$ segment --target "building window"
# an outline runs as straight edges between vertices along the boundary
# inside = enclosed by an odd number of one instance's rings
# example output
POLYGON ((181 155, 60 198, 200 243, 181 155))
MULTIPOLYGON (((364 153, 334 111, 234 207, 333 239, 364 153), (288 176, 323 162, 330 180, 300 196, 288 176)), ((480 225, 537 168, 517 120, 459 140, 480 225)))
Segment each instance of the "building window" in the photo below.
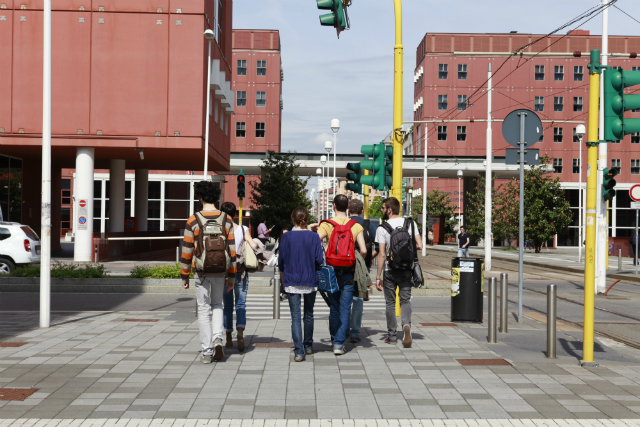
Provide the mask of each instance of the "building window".
POLYGON ((538 142, 542 142, 540 143, 544 142, 544 128, 540 134, 540 136, 538 142))
POLYGON ((623 68, 620 66, 612 66, 611 68, 614 70, 623 71, 623 68))
POLYGON ((554 111, 559 112, 563 111, 563 101, 564 103, 563 97, 554 97, 554 111))
POLYGON ((246 123, 244 122, 237 122, 236 125, 236 137, 240 138, 244 138, 246 135, 246 123))
POLYGON ((631 143, 634 144, 639 144, 640 142, 640 132, 636 132, 631 134, 631 143))
POLYGON ((465 95, 458 95, 457 98, 457 110, 466 110, 467 108, 467 96, 465 95))
POLYGON ((561 174, 562 172, 563 165, 562 164, 562 159, 553 159, 553 163, 554 173, 561 174))
POLYGON ((447 126, 437 126, 437 140, 440 141, 446 141, 447 139, 447 126))
POLYGON ((580 141, 580 139, 576 133, 577 129, 575 128, 572 129, 573 141, 575 143, 579 143, 580 141))
POLYGON ((466 131, 466 126, 457 126, 457 141, 466 141, 467 134, 466 131))
POLYGON ((257 75, 260 76, 266 76, 266 60, 258 60, 257 63, 257 75))
POLYGON ((467 64, 458 64, 458 79, 467 79, 467 64))
POLYGON ((631 174, 638 175, 640 174, 640 159, 631 159, 631 174))
POLYGON ((540 111, 540 112, 544 111, 544 97, 542 96, 535 96, 534 106, 534 110, 536 111, 540 111))
POLYGON ((544 69, 544 65, 536 65, 535 68, 535 80, 539 80, 540 81, 544 80, 545 74, 544 69))
POLYGON ((583 66, 574 66, 574 81, 583 81, 583 66))
POLYGON ((562 143, 563 141, 563 128, 558 127, 554 127, 554 142, 557 143, 562 143))
POLYGON ((246 61, 247 60, 238 60, 237 63, 237 75, 245 75, 247 74, 246 61))
POLYGON ((573 111, 576 112, 582 112, 583 110, 583 98, 581 97, 573 97, 573 111))
POLYGON ((573 168, 572 173, 575 174, 579 174, 580 172, 580 159, 573 159, 573 168))
POLYGON ((447 110, 448 106, 448 95, 438 95, 438 110, 447 110))
POLYGON ((617 168, 618 170, 618 172, 620 172, 621 164, 621 159, 611 159, 611 168, 617 168))
POLYGON ((563 81, 564 79, 564 66, 554 66, 554 80, 557 81, 563 81))
POLYGON ((266 92, 264 91, 257 91, 256 94, 256 106, 261 107, 262 105, 262 107, 266 106, 266 92))
POLYGON ((246 106, 246 91, 237 91, 237 106, 246 106))
POLYGON ((215 123, 218 123, 219 109, 219 104, 218 100, 214 98, 213 100, 214 106, 214 117, 215 123))
POLYGON ((265 123, 263 122, 256 122, 256 138, 265 138, 265 123))
POLYGON ((438 69, 439 67, 439 71, 438 78, 441 79, 448 79, 448 64, 439 64, 438 69))
POLYGON ((632 66, 631 69, 633 71, 640 71, 640 67, 636 66, 632 66))

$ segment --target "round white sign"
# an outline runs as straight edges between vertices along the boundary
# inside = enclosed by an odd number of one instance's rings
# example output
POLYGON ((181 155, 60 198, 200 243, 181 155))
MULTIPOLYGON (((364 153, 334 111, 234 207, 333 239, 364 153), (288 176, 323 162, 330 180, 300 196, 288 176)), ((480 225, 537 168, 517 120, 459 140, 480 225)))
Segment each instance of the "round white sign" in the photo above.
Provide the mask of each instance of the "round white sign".
POLYGON ((640 186, 639 184, 635 184, 637 185, 632 186, 629 192, 630 198, 635 201, 640 201, 640 186))

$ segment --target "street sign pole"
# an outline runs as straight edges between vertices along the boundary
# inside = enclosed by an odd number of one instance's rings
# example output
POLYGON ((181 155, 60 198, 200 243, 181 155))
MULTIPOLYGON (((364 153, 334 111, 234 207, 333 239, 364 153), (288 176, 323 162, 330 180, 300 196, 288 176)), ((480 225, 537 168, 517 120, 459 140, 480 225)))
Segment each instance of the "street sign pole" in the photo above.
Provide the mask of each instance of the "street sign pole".
POLYGON ((629 191, 629 194, 631 201, 630 207, 636 210, 636 226, 634 231, 636 240, 634 256, 635 272, 636 276, 638 273, 638 237, 639 215, 638 215, 640 208, 640 184, 636 184, 631 187, 629 191))
POLYGON ((520 149, 519 153, 520 157, 520 178, 519 223, 519 237, 518 241, 519 253, 518 290, 518 322, 522 324, 523 308, 523 274, 524 228, 524 175, 525 153, 526 146, 525 137, 525 119, 528 113, 524 112, 521 112, 517 114, 520 118, 520 139, 519 143, 520 149))

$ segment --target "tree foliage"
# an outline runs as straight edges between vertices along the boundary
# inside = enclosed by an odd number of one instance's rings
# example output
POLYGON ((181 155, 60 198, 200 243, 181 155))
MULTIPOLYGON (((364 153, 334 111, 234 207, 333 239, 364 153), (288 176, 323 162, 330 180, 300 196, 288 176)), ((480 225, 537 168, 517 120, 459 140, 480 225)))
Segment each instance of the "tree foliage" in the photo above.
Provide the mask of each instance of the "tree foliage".
POLYGON ((484 239, 485 231, 485 181, 484 177, 480 176, 476 181, 476 188, 474 192, 467 192, 467 205, 465 209, 464 218, 468 233, 471 237, 473 241, 478 241, 484 239))
MULTIPOLYGON (((453 204, 447 193, 443 192, 436 188, 427 194, 427 216, 435 216, 444 215, 445 219, 445 236, 451 236, 455 235, 455 228, 457 225, 457 221, 454 216, 454 213, 457 208, 457 205, 453 204)), ((417 222, 418 216, 422 211, 423 196, 417 196, 413 198, 411 216, 417 222)), ((419 223, 419 227, 421 227, 421 223, 419 223)))
POLYGON ((251 212, 251 222, 254 227, 258 226, 260 218, 264 216, 269 227, 274 226, 273 235, 278 236, 284 228, 292 228, 291 213, 296 207, 301 206, 311 209, 311 202, 307 196, 306 187, 310 177, 301 178, 297 172, 298 162, 294 153, 279 154, 272 151, 267 151, 267 155, 263 162, 262 169, 262 179, 251 183, 251 201, 256 208, 251 212))
POLYGON ((383 216, 382 215, 381 211, 383 198, 379 196, 375 196, 373 200, 369 205, 369 217, 372 218, 380 218, 383 216))
POLYGON ((519 228, 519 180, 512 179, 500 185, 494 194, 493 227, 492 231, 495 239, 502 242, 506 240, 508 244, 508 248, 512 246, 512 242, 518 238, 519 228))

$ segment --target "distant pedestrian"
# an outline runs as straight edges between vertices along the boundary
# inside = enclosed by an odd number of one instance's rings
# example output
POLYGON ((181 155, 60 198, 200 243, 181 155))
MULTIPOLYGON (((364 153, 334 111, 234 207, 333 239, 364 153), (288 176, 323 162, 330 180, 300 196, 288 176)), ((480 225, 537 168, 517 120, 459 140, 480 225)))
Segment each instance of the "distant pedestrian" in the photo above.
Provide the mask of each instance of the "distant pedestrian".
POLYGON ((432 247, 434 240, 434 234, 432 229, 429 229, 428 232, 428 239, 429 245, 431 245, 432 247))
POLYGON ((468 247, 470 243, 470 235, 466 231, 465 227, 461 225, 460 229, 460 233, 458 236, 459 247, 458 252, 458 257, 464 257, 469 258, 469 251, 468 247))
POLYGON ((638 237, 638 229, 636 228, 633 232, 629 242, 630 242, 631 250, 633 254, 633 264, 635 267, 636 263, 636 245, 638 237))
POLYGON ((279 269, 282 273, 283 284, 288 297, 291 316, 291 328, 294 345, 295 361, 300 362, 304 361, 307 354, 312 354, 314 323, 314 316, 313 311, 318 288, 316 267, 323 265, 324 257, 322 246, 318 234, 307 229, 308 215, 307 209, 303 207, 296 207, 292 213, 292 219, 296 229, 281 236, 278 263, 279 269), (301 309, 302 301, 304 301, 304 334, 302 329, 301 309))
POLYGON ((202 209, 188 219, 185 226, 181 264, 181 276, 184 290, 189 288, 189 278, 192 268, 195 270, 195 282, 200 340, 202 348, 201 359, 202 363, 209 363, 222 360, 225 354, 222 341, 224 328, 223 317, 223 293, 229 291, 234 288, 237 270, 236 265, 236 251, 233 220, 214 205, 220 197, 221 189, 210 181, 201 181, 194 184, 195 198, 201 202, 202 209))
MULTIPOLYGON (((349 218, 355 221, 363 227, 363 234, 367 251, 367 255, 365 258, 366 267, 370 270, 373 258, 377 256, 378 245, 375 244, 375 239, 377 228, 376 224, 372 223, 369 219, 365 219, 361 216, 364 210, 363 202, 355 198, 350 200, 348 209, 349 211, 349 218)), ((361 327, 361 322, 363 313, 364 299, 360 297, 356 293, 353 298, 352 311, 351 311, 348 334, 352 343, 356 343, 361 341, 359 336, 361 327)))
POLYGON ((336 274, 339 290, 328 296, 331 303, 329 321, 330 333, 335 355, 343 355, 346 336, 349 325, 353 297, 356 292, 355 275, 355 245, 356 243, 362 256, 367 257, 366 245, 363 234, 363 227, 355 221, 347 216, 348 200, 345 195, 336 195, 333 200, 333 206, 336 216, 330 220, 323 220, 316 230, 321 240, 326 238, 328 242, 326 258, 327 264, 333 266, 336 274))
POLYGON ((267 244, 270 238, 269 234, 273 229, 273 227, 267 229, 266 220, 266 216, 265 218, 264 216, 260 218, 260 223, 257 230, 258 234, 258 239, 265 245, 267 244))
MULTIPOLYGON (((248 273, 244 268, 244 264, 238 263, 233 290, 225 291, 223 298, 224 308, 224 326, 226 333, 226 348, 233 348, 233 336, 232 338, 233 326, 234 298, 235 300, 236 322, 238 351, 242 352, 245 350, 244 333, 246 326, 246 303, 249 281, 248 273)), ((249 228, 234 223, 233 226, 234 237, 237 250, 243 245, 245 241, 255 250, 258 249, 258 245, 251 239, 249 228)), ((230 202, 226 202, 221 205, 221 211, 225 213, 229 218, 233 219, 237 212, 235 204, 230 202)))
POLYGON ((411 218, 403 218, 399 216, 400 208, 400 202, 394 197, 384 199, 382 206, 382 212, 385 223, 378 227, 375 240, 379 245, 378 263, 376 281, 376 288, 380 291, 384 291, 386 309, 387 331, 386 344, 397 344, 397 322, 395 310, 396 304, 396 289, 397 287, 400 300, 402 326, 403 330, 403 347, 410 348, 412 343, 411 330, 411 309, 412 269, 413 263, 417 254, 416 250, 422 249, 422 242, 417 225, 411 218))

